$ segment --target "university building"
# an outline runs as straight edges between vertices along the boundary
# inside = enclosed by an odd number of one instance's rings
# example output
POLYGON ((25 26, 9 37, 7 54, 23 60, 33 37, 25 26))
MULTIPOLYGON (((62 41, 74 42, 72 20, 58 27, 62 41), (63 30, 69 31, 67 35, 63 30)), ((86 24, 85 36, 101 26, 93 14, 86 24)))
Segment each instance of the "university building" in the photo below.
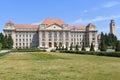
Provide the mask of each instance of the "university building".
POLYGON ((67 24, 64 22, 58 19, 47 19, 38 25, 28 24, 16 24, 10 21, 5 24, 4 30, 4 34, 7 35, 11 35, 13 39, 14 43, 13 47, 16 48, 26 48, 35 47, 39 47, 54 48, 58 46, 59 47, 63 47, 61 46, 67 47, 65 46, 70 47, 70 46, 72 43, 74 47, 77 43, 81 47, 84 42, 85 47, 90 47, 90 44, 93 43, 95 47, 98 47, 97 34, 97 30, 94 24, 90 23, 86 26, 75 26, 67 24))

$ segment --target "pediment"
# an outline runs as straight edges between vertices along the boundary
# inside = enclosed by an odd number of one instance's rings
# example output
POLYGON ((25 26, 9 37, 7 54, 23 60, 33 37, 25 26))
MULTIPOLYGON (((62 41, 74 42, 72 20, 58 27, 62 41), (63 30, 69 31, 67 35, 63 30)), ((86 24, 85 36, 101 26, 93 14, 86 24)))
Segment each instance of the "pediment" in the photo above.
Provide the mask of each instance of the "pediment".
POLYGON ((54 24, 48 25, 46 29, 49 30, 62 30, 62 26, 59 25, 55 23, 54 24))

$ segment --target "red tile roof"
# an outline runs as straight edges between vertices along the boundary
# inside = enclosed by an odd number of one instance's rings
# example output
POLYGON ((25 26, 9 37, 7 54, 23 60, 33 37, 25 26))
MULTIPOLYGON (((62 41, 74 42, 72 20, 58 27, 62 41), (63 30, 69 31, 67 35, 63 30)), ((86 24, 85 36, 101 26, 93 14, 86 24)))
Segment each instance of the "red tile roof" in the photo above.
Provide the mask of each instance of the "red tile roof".
POLYGON ((86 26, 90 27, 91 26, 96 26, 94 24, 90 23, 86 26))
POLYGON ((64 22, 58 19, 48 19, 44 20, 41 24, 49 24, 56 23, 60 25, 65 24, 64 22))
POLYGON ((10 21, 9 21, 4 25, 6 26, 10 26, 15 25, 10 21))
POLYGON ((79 29, 86 29, 86 26, 70 26, 70 29, 74 29, 72 28, 79 29))
POLYGON ((14 24, 14 27, 17 28, 38 28, 38 25, 26 24, 14 24))

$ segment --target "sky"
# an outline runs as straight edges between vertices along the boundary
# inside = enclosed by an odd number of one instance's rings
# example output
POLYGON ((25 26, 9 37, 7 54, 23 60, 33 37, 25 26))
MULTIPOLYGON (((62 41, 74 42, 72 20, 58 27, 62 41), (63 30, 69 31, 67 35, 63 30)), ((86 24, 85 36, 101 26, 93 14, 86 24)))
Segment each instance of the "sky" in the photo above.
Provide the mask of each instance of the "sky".
POLYGON ((98 34, 102 32, 107 33, 109 33, 110 29, 109 28, 110 20, 113 19, 115 20, 116 26, 116 30, 118 39, 120 39, 120 0, 1 0, 0 3, 0 32, 3 32, 3 29, 6 22, 11 21, 15 24, 39 24, 44 20, 48 18, 59 19, 70 25, 82 25, 86 26, 88 23, 92 23, 97 27, 98 33, 98 34))

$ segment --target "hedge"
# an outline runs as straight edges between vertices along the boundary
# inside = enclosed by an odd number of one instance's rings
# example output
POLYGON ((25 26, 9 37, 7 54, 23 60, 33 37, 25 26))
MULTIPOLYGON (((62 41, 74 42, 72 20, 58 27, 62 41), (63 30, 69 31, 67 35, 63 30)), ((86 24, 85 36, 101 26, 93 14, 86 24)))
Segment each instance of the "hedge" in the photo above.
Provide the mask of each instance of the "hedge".
POLYGON ((29 48, 31 49, 15 49, 10 52, 46 52, 46 50, 44 49, 39 49, 35 48, 37 49, 33 49, 29 48))
POLYGON ((104 56, 116 57, 120 57, 120 52, 101 52, 103 51, 99 52, 96 52, 92 51, 94 52, 90 51, 70 51, 72 50, 64 51, 66 50, 62 51, 62 50, 59 52, 63 53, 67 53, 78 54, 91 55, 104 56))

